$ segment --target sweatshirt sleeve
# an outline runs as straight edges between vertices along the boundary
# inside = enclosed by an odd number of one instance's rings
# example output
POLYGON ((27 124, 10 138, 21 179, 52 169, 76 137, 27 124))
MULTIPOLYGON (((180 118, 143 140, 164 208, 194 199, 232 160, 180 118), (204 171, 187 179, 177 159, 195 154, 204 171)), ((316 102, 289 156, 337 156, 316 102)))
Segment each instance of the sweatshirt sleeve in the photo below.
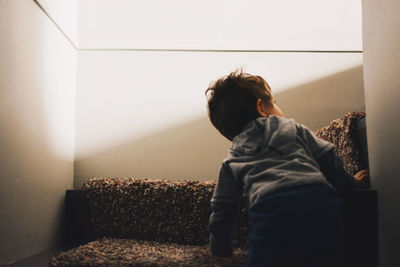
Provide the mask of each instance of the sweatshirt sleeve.
POLYGON ((330 184, 331 184, 340 192, 350 191, 354 189, 355 181, 354 177, 345 170, 342 160, 335 154, 333 150, 330 151, 322 155, 316 159, 321 171, 327 179, 330 184))
POLYGON ((327 180, 331 184, 339 191, 344 191, 353 190, 355 181, 353 176, 347 172, 345 168, 341 159, 335 154, 334 149, 334 145, 316 136, 309 130, 303 125, 298 125, 300 134, 306 143, 311 153, 318 164, 322 173, 323 173, 327 180))
POLYGON ((209 241, 212 255, 222 257, 230 257, 232 254, 232 234, 234 220, 238 212, 238 205, 242 195, 242 185, 236 180, 228 166, 224 163, 221 167, 217 186, 211 201, 211 207, 212 211, 209 222, 208 229, 210 234, 209 241))
POLYGON ((306 126, 299 124, 297 124, 298 129, 298 133, 300 136, 305 142, 309 150, 314 158, 316 159, 328 152, 335 149, 333 144, 318 137, 311 132, 306 126))

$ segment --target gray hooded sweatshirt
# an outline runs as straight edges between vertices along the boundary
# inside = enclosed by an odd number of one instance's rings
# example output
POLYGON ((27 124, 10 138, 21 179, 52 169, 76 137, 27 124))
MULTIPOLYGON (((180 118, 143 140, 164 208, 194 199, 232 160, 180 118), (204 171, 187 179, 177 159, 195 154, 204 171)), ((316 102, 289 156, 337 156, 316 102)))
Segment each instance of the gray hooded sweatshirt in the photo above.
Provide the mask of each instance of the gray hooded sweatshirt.
POLYGON ((220 171, 218 183, 211 201, 212 210, 209 225, 211 249, 214 255, 224 256, 231 255, 231 235, 233 220, 243 192, 249 197, 249 210, 260 200, 282 190, 302 185, 319 183, 328 184, 327 176, 344 177, 344 183, 351 184, 353 179, 343 168, 343 163, 334 155, 334 145, 317 137, 303 125, 297 123, 292 119, 272 115, 266 118, 262 117, 254 120, 245 126, 241 133, 233 139, 232 146, 222 164, 220 171))

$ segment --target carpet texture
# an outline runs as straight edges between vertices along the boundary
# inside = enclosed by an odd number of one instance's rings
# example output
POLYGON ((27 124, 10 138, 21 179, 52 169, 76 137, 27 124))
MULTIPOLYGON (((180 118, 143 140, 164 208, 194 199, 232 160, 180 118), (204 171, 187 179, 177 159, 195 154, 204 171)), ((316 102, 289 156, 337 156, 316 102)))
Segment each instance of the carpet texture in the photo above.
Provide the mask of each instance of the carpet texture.
POLYGON ((244 266, 246 261, 247 251, 240 249, 235 250, 232 258, 221 258, 210 256, 208 246, 179 245, 171 243, 162 243, 151 241, 140 241, 129 239, 104 238, 62 253, 50 261, 49 266, 55 267, 58 266, 62 267, 71 266, 96 266, 100 267, 111 266, 172 266, 244 266))
POLYGON ((350 112, 346 114, 343 118, 337 119, 331 122, 328 126, 324 127, 319 130, 315 132, 315 135, 321 138, 334 144, 336 154, 342 159, 344 166, 349 173, 354 174, 359 170, 362 169, 361 150, 361 146, 357 132, 357 121, 360 119, 365 117, 365 112, 358 111, 356 112, 350 112))
MULTIPOLYGON (((134 238, 140 240, 151 240, 163 242, 171 242, 179 244, 198 245, 206 245, 208 241, 208 220, 211 213, 210 202, 217 181, 192 181, 158 180, 127 178, 95 178, 87 181, 82 187, 87 197, 92 214, 91 218, 95 228, 96 236, 101 237, 105 236, 134 238)), ((241 202, 240 214, 235 227, 234 243, 236 247, 247 247, 247 231, 248 225, 247 202, 244 197, 241 202)))

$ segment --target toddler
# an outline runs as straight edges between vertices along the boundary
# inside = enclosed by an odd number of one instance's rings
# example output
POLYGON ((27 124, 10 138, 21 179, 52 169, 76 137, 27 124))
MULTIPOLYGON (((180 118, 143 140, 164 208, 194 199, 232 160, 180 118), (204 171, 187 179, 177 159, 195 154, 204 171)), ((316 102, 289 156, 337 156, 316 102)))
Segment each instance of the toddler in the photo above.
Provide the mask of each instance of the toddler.
MULTIPOLYGON (((212 213, 209 220, 210 246, 213 256, 228 257, 232 255, 232 232, 233 222, 237 214, 239 201, 243 193, 247 195, 249 202, 249 213, 251 224, 249 231, 249 249, 247 262, 248 266, 299 266, 310 267, 343 266, 343 233, 341 201, 337 191, 352 190, 355 178, 345 170, 341 161, 335 154, 333 145, 317 137, 304 126, 291 119, 286 118, 275 102, 268 84, 262 77, 236 71, 214 82, 206 91, 209 117, 212 123, 221 134, 231 141, 232 145, 220 169, 218 183, 211 201, 212 213)), ((358 179, 366 174, 362 173, 357 175, 358 179)))

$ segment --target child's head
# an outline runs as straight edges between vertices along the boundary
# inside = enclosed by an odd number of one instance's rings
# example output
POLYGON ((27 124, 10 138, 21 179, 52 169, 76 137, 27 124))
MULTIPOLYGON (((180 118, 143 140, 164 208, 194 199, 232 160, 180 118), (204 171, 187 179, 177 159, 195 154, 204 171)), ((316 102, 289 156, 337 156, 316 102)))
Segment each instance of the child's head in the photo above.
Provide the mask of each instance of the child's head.
POLYGON ((208 112, 211 122, 219 131, 222 135, 231 140, 242 131, 243 127, 251 121, 261 116, 266 117, 272 114, 283 116, 282 112, 279 109, 274 103, 270 88, 266 81, 261 77, 242 72, 236 71, 213 82, 209 88, 205 91, 208 102, 208 112))

